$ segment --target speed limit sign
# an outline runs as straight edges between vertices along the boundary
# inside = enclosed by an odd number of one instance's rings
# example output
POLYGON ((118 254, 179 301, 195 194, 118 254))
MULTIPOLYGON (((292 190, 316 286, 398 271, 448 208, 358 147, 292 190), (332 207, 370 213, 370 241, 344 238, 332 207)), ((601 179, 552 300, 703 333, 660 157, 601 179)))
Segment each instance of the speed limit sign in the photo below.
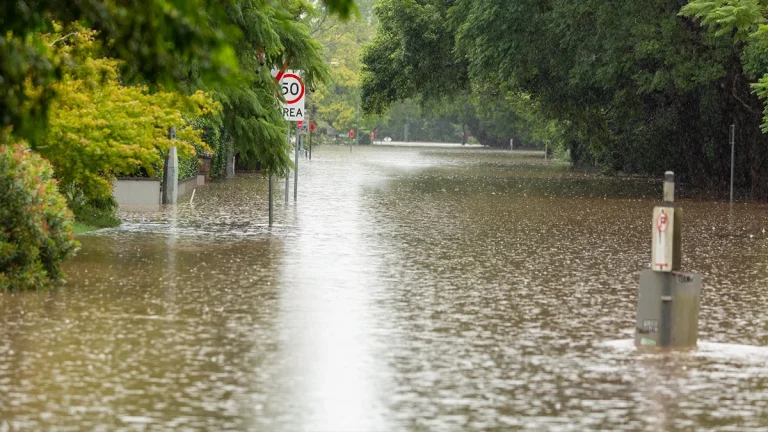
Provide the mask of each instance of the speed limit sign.
POLYGON ((284 119, 290 121, 300 121, 304 120, 305 103, 305 86, 300 76, 302 71, 290 70, 285 70, 284 72, 277 70, 273 70, 273 74, 278 82, 279 91, 281 92, 285 100, 285 103, 281 102, 281 106, 283 113, 284 119))

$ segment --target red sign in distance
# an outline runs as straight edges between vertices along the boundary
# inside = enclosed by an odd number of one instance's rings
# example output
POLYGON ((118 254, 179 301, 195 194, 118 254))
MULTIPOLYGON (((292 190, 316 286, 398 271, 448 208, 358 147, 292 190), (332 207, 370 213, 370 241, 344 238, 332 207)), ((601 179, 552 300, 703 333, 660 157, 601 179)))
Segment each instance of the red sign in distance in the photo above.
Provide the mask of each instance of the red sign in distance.
POLYGON ((299 120, 297 123, 297 128, 301 129, 303 125, 303 121, 299 120))
POLYGON ((315 126, 315 125, 314 121, 311 121, 309 126, 310 132, 314 132, 315 126))
POLYGON ((354 138, 355 134, 354 129, 350 129, 349 133, 349 137, 352 138, 354 138))

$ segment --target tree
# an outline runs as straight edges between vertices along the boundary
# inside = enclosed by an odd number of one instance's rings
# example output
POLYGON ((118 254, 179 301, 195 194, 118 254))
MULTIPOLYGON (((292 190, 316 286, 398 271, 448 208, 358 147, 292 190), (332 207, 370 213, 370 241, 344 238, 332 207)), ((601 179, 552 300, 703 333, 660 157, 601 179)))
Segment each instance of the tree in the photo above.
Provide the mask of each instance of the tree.
POLYGON ((0 73, 3 79, 0 89, 0 127, 12 126, 14 135, 35 141, 45 126, 48 106, 55 95, 51 86, 61 77, 63 65, 48 55, 46 46, 38 35, 52 30, 51 19, 57 19, 64 27, 65 33, 69 32, 71 25, 79 21, 98 32, 97 36, 104 44, 105 54, 126 61, 128 76, 144 76, 173 89, 186 63, 195 62, 201 75, 211 80, 219 80, 233 72, 237 66, 228 40, 235 36, 231 28, 223 25, 215 28, 208 24, 222 15, 215 3, 205 0, 188 0, 150 1, 120 0, 106 3, 95 0, 36 0, 19 2, 4 2, 0 9, 0 73), (30 85, 39 89, 31 100, 27 89, 30 85))
POLYGON ((528 145, 544 144, 529 130, 532 126, 527 121, 533 118, 529 113, 537 104, 512 103, 518 97, 528 97, 517 90, 507 91, 508 85, 494 80, 495 73, 470 81, 468 58, 458 54, 457 33, 460 27, 454 17, 454 1, 430 0, 417 2, 398 0, 385 0, 377 4, 376 12, 382 22, 373 41, 363 52, 362 89, 365 112, 382 113, 397 100, 416 99, 425 107, 429 105, 439 106, 439 111, 450 117, 464 130, 467 126, 483 145, 507 146, 511 137, 526 137, 528 145), (523 111, 517 114, 512 107, 523 111))
MULTIPOLYGON (((182 114, 199 115, 212 109, 213 101, 199 90, 213 90, 225 108, 224 127, 245 155, 263 158, 269 172, 284 172, 289 163, 280 131, 285 125, 277 111, 275 84, 268 70, 289 63, 306 71, 308 84, 323 79, 324 69, 317 42, 308 37, 307 15, 313 14, 310 4, 302 0, 275 2, 271 0, 112 0, 26 0, 0 3, 0 154, 0 179, 7 183, 0 205, 0 286, 37 286, 46 279, 56 280, 59 262, 71 254, 71 217, 58 194, 46 161, 33 153, 27 163, 6 145, 26 139, 34 149, 52 159, 63 182, 80 187, 93 196, 103 197, 110 188, 109 179, 115 172, 151 171, 159 160, 159 153, 170 145, 164 133, 171 124, 181 128, 181 152, 191 149, 184 142, 204 144, 182 114), (98 54, 90 52, 85 56, 55 54, 57 50, 83 38, 89 42, 100 41, 98 54), (47 35, 56 32, 61 35, 52 41, 47 35), (30 174, 20 168, 37 167, 30 174), (37 176, 39 184, 30 181, 37 176)), ((345 17, 357 12, 352 0, 325 0, 328 10, 345 17)))
MULTIPOLYGON (((322 75, 322 69, 317 67, 319 46, 309 38, 301 17, 312 9, 304 0, 281 1, 261 0, 228 1, 220 0, 118 0, 106 3, 96 0, 35 0, 3 3, 0 8, 0 74, 3 78, 0 88, 0 128, 12 126, 14 136, 27 138, 34 144, 44 129, 54 92, 51 87, 62 75, 63 65, 48 55, 46 46, 37 35, 52 31, 51 19, 55 19, 63 25, 65 34, 78 22, 98 32, 95 37, 103 43, 104 55, 123 61, 122 80, 158 85, 167 90, 181 89, 188 91, 218 89, 228 114, 242 108, 246 115, 230 123, 228 128, 246 154, 265 158, 269 169, 283 170, 290 162, 277 151, 268 150, 277 145, 278 130, 284 123, 269 112, 273 106, 274 85, 269 78, 269 68, 279 66, 289 59, 296 68, 305 67, 310 82, 322 75), (265 55, 266 71, 257 71, 259 52, 265 55), (27 91, 29 85, 38 89, 33 94, 27 91)), ((325 0, 328 10, 343 17, 358 13, 353 0, 325 0)))
MULTIPOLYGON (((92 200, 104 200, 111 197, 113 179, 116 174, 133 175, 142 171, 150 175, 155 174, 155 168, 162 166, 161 154, 176 145, 182 156, 194 154, 193 144, 206 148, 199 132, 193 128, 184 120, 214 113, 218 108, 209 95, 199 92, 187 97, 174 93, 158 91, 153 93, 144 85, 125 86, 121 82, 119 72, 121 62, 108 58, 94 58, 99 46, 95 42, 97 31, 78 29, 63 39, 60 33, 39 35, 39 39, 55 50, 56 62, 63 64, 61 80, 51 86, 55 95, 49 108, 51 116, 47 131, 32 147, 53 164, 60 186, 66 189, 73 187, 82 190, 86 198, 92 200), (172 126, 178 126, 178 141, 169 140, 167 131, 172 126)), ((31 88, 32 98, 37 89, 31 88)))
MULTIPOLYGON (((749 150, 740 155, 736 165, 748 168, 737 171, 737 184, 749 188, 753 196, 768 196, 768 174, 766 138, 760 133, 762 104, 750 88, 750 75, 765 72, 760 33, 762 13, 757 0, 694 1, 684 14, 715 17, 704 25, 716 25, 710 33, 688 18, 679 16, 680 2, 665 0, 642 2, 624 0, 609 4, 595 0, 578 1, 428 0, 419 1, 385 0, 376 9, 382 23, 380 32, 364 59, 363 85, 366 109, 376 110, 393 100, 409 97, 434 97, 433 86, 461 90, 470 87, 473 95, 483 96, 487 89, 504 89, 491 96, 500 98, 498 113, 482 112, 482 119, 509 116, 503 123, 486 122, 485 127, 492 131, 504 124, 521 123, 528 131, 542 130, 557 134, 560 145, 569 149, 576 164, 595 164, 608 171, 658 173, 673 168, 683 179, 701 187, 723 187, 727 184, 729 152, 727 135, 728 125, 736 122, 740 141, 747 142, 749 150), (410 16, 422 28, 431 29, 434 22, 447 22, 449 31, 440 38, 444 46, 434 46, 432 33, 423 36, 402 21, 410 16), (751 35, 749 44, 734 44, 722 34, 751 35), (415 86, 404 78, 409 76, 431 81, 429 86, 415 86), (519 112, 527 105, 514 102, 518 96, 531 101, 532 112, 519 112)), ((760 93, 759 81, 753 89, 760 93)))
MULTIPOLYGON (((309 22, 312 28, 311 33, 323 47, 323 60, 330 68, 331 72, 327 83, 319 84, 309 98, 310 107, 316 120, 327 124, 338 131, 347 131, 358 126, 358 115, 360 95, 359 71, 361 47, 373 37, 377 23, 372 13, 373 0, 358 1, 361 12, 357 17, 346 21, 329 15, 327 8, 318 8, 318 14, 309 22)), ((376 125, 376 119, 361 119, 363 129, 370 129, 376 125)))

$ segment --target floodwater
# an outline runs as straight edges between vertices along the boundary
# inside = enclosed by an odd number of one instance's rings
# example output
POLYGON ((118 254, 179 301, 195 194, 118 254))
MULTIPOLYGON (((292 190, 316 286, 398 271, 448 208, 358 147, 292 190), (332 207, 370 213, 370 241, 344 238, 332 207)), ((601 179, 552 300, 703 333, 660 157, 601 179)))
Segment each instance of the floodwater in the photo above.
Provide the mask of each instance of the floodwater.
POLYGON ((684 269, 705 274, 698 351, 637 354, 632 344, 638 274, 649 265, 651 213, 662 193, 659 181, 578 174, 531 154, 449 147, 315 147, 312 161, 300 160, 299 203, 283 202, 284 183, 276 181, 275 227, 267 227, 267 181, 254 173, 198 189, 193 202, 162 209, 124 209, 124 226, 81 236, 82 250, 66 266, 69 280, 65 287, 44 292, 0 293, 0 430, 54 430, 451 431, 484 430, 751 430, 768 428, 768 272, 768 207, 761 204, 730 204, 682 198, 684 209, 684 269))

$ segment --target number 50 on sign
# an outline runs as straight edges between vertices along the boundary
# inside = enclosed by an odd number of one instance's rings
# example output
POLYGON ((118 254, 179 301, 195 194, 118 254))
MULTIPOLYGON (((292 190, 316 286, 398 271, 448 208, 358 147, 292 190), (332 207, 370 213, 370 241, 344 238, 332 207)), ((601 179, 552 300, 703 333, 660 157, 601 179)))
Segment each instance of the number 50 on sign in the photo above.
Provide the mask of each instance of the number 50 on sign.
POLYGON ((285 120, 292 121, 303 121, 305 108, 305 87, 303 81, 300 76, 301 72, 294 70, 287 70, 283 73, 277 70, 273 70, 272 74, 278 82, 279 88, 286 103, 281 102, 281 106, 283 114, 285 120))

